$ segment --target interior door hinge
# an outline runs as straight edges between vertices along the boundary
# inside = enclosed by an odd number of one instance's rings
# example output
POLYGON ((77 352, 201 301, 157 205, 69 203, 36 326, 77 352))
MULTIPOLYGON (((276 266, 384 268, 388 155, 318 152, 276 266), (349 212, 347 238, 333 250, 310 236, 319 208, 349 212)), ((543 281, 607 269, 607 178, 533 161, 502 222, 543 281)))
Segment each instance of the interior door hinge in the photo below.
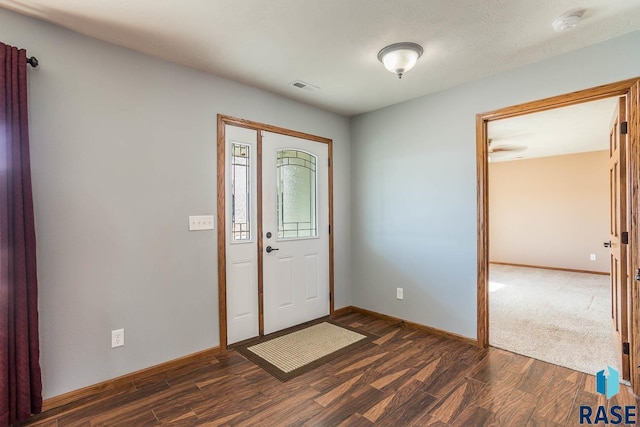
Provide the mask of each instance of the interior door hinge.
POLYGON ((330 235, 331 233, 331 225, 328 226, 329 232, 330 235))
POLYGON ((329 298, 330 302, 332 299, 332 295, 333 294, 329 293, 329 298))
POLYGON ((628 133, 628 122, 625 121, 620 123, 620 133, 624 135, 628 133))
POLYGON ((630 353, 630 346, 629 342, 623 342, 622 345, 622 353, 626 355, 629 355, 630 353))
POLYGON ((331 158, 328 158, 328 166, 331 167, 331 158))
POLYGON ((624 244, 628 244, 629 240, 629 233, 627 232, 622 232, 621 235, 621 243, 624 244))

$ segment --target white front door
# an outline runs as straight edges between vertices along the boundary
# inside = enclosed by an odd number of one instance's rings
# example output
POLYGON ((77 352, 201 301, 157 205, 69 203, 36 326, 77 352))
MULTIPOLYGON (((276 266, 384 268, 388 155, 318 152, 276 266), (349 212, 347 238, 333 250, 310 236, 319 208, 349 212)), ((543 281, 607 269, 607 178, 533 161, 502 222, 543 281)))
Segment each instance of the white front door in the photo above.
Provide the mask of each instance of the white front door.
POLYGON ((264 332, 266 334, 328 315, 330 308, 329 281, 329 199, 328 148, 327 144, 264 131, 262 141, 262 184, 264 332))

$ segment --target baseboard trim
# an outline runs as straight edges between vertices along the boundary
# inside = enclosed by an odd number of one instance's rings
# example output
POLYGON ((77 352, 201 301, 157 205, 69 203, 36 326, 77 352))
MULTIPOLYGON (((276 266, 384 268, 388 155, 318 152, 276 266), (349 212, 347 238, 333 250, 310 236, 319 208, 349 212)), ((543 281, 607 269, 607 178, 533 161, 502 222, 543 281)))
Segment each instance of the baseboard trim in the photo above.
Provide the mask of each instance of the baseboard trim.
POLYGON ((79 389, 72 391, 44 400, 42 411, 43 412, 69 404, 90 397, 97 395, 105 391, 111 390, 136 381, 180 367, 187 364, 210 358, 221 351, 218 346, 159 364, 115 378, 79 389))
POLYGON ((333 314, 331 316, 333 317, 342 315, 347 314, 353 312, 352 307, 353 306, 349 306, 334 310, 333 314))
POLYGON ((514 263, 498 262, 491 261, 490 264, 493 264, 511 266, 529 268, 533 268, 551 270, 557 271, 572 272, 592 274, 601 275, 610 275, 610 272, 602 272, 586 270, 574 269, 554 267, 541 266, 521 264, 514 263))
POLYGON ((388 321, 394 323, 402 323, 407 326, 427 333, 444 337, 450 339, 466 343, 475 346, 479 345, 478 344, 477 340, 450 332, 436 328, 413 322, 392 316, 380 313, 366 309, 354 306, 350 306, 350 312, 354 312, 372 316, 382 320, 388 321))

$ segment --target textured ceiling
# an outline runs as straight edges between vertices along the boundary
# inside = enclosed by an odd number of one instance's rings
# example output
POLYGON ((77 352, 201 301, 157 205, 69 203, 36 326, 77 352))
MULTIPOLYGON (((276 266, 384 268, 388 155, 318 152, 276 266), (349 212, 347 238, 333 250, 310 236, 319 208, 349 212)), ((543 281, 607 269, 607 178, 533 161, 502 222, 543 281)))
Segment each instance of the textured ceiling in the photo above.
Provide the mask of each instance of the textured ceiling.
POLYGON ((188 0, 0 0, 1 7, 46 20, 83 34, 257 87, 346 115, 352 115, 373 110, 602 41, 640 29, 640 0, 394 0, 188 0), (416 66, 400 81, 378 62, 376 55, 383 46, 400 41, 418 42, 426 51, 416 66), (580 25, 570 32, 554 33, 551 26, 553 20, 564 13, 579 8, 588 9, 580 25), (321 88, 313 93, 293 88, 287 84, 299 79, 321 88))
POLYGON ((506 152, 490 155, 491 161, 496 162, 561 155, 602 150, 607 150, 609 141, 609 127, 616 107, 617 97, 601 100, 500 120, 489 122, 488 133, 493 148, 508 146, 526 147, 524 151, 518 152, 506 152))

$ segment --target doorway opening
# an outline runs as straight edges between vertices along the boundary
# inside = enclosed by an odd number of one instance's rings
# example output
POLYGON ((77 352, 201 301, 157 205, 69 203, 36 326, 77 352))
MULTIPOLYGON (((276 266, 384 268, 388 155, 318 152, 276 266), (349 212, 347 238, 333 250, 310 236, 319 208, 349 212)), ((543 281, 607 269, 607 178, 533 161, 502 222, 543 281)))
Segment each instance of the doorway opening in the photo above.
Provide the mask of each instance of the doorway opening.
POLYGON ((610 249, 602 244, 609 241, 610 229, 609 140, 611 123, 619 101, 616 97, 489 122, 488 128, 489 147, 489 224, 490 262, 489 271, 490 345, 590 374, 596 373, 605 365, 622 372, 613 329, 610 284, 610 249))
MULTIPOLYGON (((519 105, 477 115, 476 120, 477 138, 478 217, 478 344, 484 347, 489 346, 489 263, 490 259, 489 242, 489 123, 493 121, 599 100, 614 97, 625 97, 626 112, 624 115, 627 129, 626 142, 628 146, 627 169, 620 182, 624 182, 629 190, 628 194, 629 200, 636 200, 640 180, 638 169, 640 150, 638 136, 640 125, 638 121, 640 82, 638 78, 624 81, 519 105)), ((640 354, 640 341, 639 336, 640 324, 639 309, 637 301, 638 292, 635 286, 627 286, 623 292, 618 292, 619 298, 628 309, 628 355, 629 365, 633 367, 638 366, 637 359, 640 354)), ((631 210, 627 230, 628 266, 625 270, 628 278, 630 270, 635 272, 640 265, 638 249, 632 242, 637 242, 640 216, 636 210, 631 210)), ((631 383, 634 388, 640 383, 640 369, 631 369, 629 373, 631 383)))

